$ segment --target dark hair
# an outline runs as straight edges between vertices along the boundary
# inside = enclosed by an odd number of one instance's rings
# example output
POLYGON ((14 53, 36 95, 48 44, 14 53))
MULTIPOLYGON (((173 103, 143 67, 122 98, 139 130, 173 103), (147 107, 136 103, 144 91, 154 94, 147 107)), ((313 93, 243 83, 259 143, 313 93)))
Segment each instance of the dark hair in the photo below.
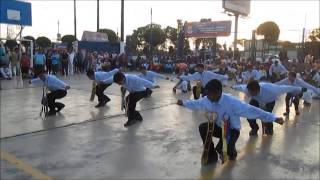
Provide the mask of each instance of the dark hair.
POLYGON ((123 73, 119 72, 118 71, 115 75, 114 73, 113 80, 114 82, 118 83, 122 82, 125 77, 123 73))
POLYGON ((215 93, 221 93, 222 91, 222 85, 220 81, 216 79, 214 79, 210 81, 206 84, 205 88, 208 92, 215 93))
POLYGON ((259 81, 253 80, 251 81, 247 84, 247 89, 250 91, 256 91, 260 90, 260 86, 258 82, 259 81))
POLYGON ((290 73, 289 71, 289 76, 296 78, 296 72, 291 71, 290 73))
POLYGON ((87 72, 87 76, 89 77, 94 75, 94 71, 91 69, 90 68, 87 72))
POLYGON ((204 65, 202 64, 197 64, 196 67, 199 68, 204 68, 204 65))

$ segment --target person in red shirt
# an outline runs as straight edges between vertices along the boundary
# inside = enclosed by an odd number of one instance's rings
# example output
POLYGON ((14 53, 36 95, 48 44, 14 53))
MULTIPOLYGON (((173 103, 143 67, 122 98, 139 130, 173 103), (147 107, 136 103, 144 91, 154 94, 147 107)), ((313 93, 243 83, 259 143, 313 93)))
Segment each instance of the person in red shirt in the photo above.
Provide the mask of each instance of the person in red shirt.
POLYGON ((30 60, 30 58, 25 54, 27 53, 23 53, 22 56, 21 62, 21 66, 22 78, 26 78, 29 77, 30 60))

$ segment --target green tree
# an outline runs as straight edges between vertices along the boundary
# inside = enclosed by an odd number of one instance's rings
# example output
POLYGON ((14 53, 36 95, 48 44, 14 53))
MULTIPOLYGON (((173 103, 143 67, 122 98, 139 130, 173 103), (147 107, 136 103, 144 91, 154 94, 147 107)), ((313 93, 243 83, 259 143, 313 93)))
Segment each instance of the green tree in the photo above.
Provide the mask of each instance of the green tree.
POLYGON ((64 35, 61 40, 63 43, 67 43, 69 49, 70 48, 72 47, 72 43, 77 40, 74 36, 75 35, 64 35))
POLYGON ((51 45, 51 40, 49 38, 42 36, 40 38, 39 36, 36 40, 36 43, 39 47, 44 48, 52 46, 51 45))
POLYGON ((184 42, 183 51, 184 55, 187 55, 191 53, 190 45, 188 39, 186 38, 185 37, 184 42))
POLYGON ((119 39, 117 35, 113 30, 109 29, 99 29, 98 32, 106 33, 108 37, 108 40, 113 43, 115 42, 119 42, 119 39))
MULTIPOLYGON (((23 39, 30 40, 34 43, 35 42, 35 38, 32 36, 27 36, 23 37, 23 39)), ((21 43, 25 46, 27 47, 30 46, 30 42, 28 41, 22 41, 21 43)))
POLYGON ((177 29, 169 26, 167 26, 164 30, 166 37, 166 39, 170 40, 170 41, 174 46, 175 49, 177 45, 177 38, 178 34, 177 29))
POLYGON ((152 49, 156 48, 159 44, 160 45, 164 43, 166 39, 166 35, 163 30, 162 30, 160 25, 158 26, 153 24, 151 28, 149 24, 147 27, 146 25, 146 30, 143 36, 145 40, 145 41, 149 46, 150 44, 152 49))
POLYGON ((139 43, 136 37, 132 35, 127 35, 126 38, 126 47, 125 45, 126 50, 124 50, 128 53, 133 54, 138 54, 139 51, 137 49, 138 43, 139 43))
POLYGON ((282 41, 284 42, 279 42, 279 43, 282 47, 284 49, 292 49, 296 47, 296 44, 289 41, 282 41))
POLYGON ((16 40, 6 40, 5 45, 7 47, 11 50, 15 48, 18 44, 17 44, 16 40))
POLYGON ((275 22, 269 21, 268 21, 259 25, 257 29, 257 34, 260 35, 264 36, 264 43, 263 47, 265 48, 266 43, 268 46, 268 53, 269 51, 269 45, 272 44, 276 44, 276 43, 278 40, 280 34, 280 30, 278 26, 275 22))
POLYGON ((318 29, 313 29, 309 36, 309 39, 313 42, 320 41, 320 28, 316 28, 318 29))
POLYGON ((164 31, 165 30, 162 30, 160 25, 156 24, 152 24, 152 29, 150 24, 145 26, 137 28, 137 29, 133 31, 132 35, 128 36, 127 35, 126 42, 127 50, 129 50, 134 53, 138 54, 142 53, 148 56, 150 55, 150 49, 153 53, 156 49, 158 51, 159 47, 166 41, 166 35, 164 31))

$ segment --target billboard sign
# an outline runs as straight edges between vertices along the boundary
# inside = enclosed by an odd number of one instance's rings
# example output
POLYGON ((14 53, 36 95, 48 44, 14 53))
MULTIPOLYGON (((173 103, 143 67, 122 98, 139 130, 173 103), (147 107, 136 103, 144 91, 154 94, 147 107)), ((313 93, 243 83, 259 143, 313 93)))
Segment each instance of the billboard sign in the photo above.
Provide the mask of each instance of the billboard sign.
POLYGON ((24 2, 12 0, 0 0, 0 23, 9 24, 19 25, 24 26, 31 26, 32 24, 32 18, 31 7, 31 3, 24 2))
POLYGON ((84 31, 82 37, 82 39, 80 40, 84 41, 99 42, 106 42, 110 41, 108 39, 108 37, 106 33, 98 32, 84 31))
POLYGON ((212 21, 208 22, 186 22, 184 25, 184 31, 185 37, 189 37, 206 38, 213 38, 221 36, 229 36, 231 32, 231 21, 212 21))
POLYGON ((247 16, 249 13, 250 15, 250 0, 223 0, 223 8, 227 11, 247 16))

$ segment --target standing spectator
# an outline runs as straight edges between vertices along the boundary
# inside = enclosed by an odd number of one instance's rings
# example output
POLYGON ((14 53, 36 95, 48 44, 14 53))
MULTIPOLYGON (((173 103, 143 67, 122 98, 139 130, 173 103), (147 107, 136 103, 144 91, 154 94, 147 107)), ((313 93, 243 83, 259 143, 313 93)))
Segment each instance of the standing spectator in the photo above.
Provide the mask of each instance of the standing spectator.
POLYGON ((53 50, 51 58, 52 72, 55 76, 56 75, 59 69, 59 65, 60 57, 56 50, 53 50))
POLYGON ((34 68, 35 68, 34 70, 35 76, 38 76, 40 72, 41 72, 45 70, 45 64, 46 60, 45 55, 44 55, 42 50, 38 51, 35 55, 34 60, 34 66, 35 64, 34 68))
POLYGON ((52 52, 51 50, 48 50, 46 54, 46 65, 48 74, 50 74, 52 71, 52 64, 51 60, 52 52))
POLYGON ((0 75, 4 78, 9 80, 10 78, 11 80, 11 75, 9 67, 9 59, 7 55, 3 46, 3 44, 1 48, 0 46, 0 75))
POLYGON ((22 76, 23 80, 24 78, 28 78, 29 74, 30 62, 30 58, 25 54, 27 53, 23 53, 22 55, 21 62, 21 68, 22 76))
POLYGON ((72 75, 74 74, 74 64, 75 54, 74 50, 72 50, 68 57, 68 64, 69 74, 72 75))
POLYGON ((83 64, 83 68, 85 72, 87 72, 91 64, 91 53, 87 51, 85 57, 83 64))
POLYGON ((84 69, 82 68, 83 64, 82 66, 83 62, 83 60, 84 60, 80 49, 76 54, 75 58, 76 64, 76 72, 81 73, 82 73, 84 69))
POLYGON ((62 70, 61 68, 62 75, 64 75, 68 76, 68 54, 64 51, 63 50, 61 56, 61 60, 62 70))
POLYGON ((19 49, 17 48, 15 48, 14 51, 11 52, 10 60, 12 72, 13 77, 14 76, 19 76, 20 74, 20 68, 19 53, 19 49))

